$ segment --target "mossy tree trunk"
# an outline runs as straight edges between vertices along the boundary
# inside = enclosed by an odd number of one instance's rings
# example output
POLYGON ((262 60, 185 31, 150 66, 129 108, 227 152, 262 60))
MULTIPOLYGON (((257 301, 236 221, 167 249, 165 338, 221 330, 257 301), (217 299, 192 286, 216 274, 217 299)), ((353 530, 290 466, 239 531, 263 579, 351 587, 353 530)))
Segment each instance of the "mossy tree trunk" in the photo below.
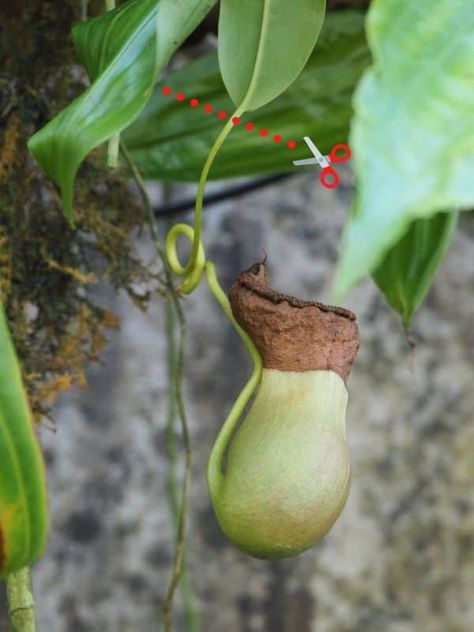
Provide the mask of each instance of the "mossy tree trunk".
MULTIPOLYGON (((57 190, 41 171, 27 150, 28 138, 87 87, 87 77, 75 54, 70 35, 72 26, 86 17, 103 13, 105 4, 100 0, 23 1, 0 0, 0 295, 7 313, 35 420, 40 423, 60 392, 75 384, 86 384, 85 367, 90 361, 98 358, 106 342, 104 330, 117 325, 117 320, 90 289, 104 277, 115 287, 124 289, 141 308, 145 306, 148 295, 137 294, 135 287, 150 280, 150 275, 132 251, 134 233, 147 220, 141 201, 123 170, 111 172, 106 167, 101 147, 87 159, 80 172, 75 193, 78 229, 72 232, 66 224, 57 190)), ((0 631, 9 632, 4 582, 0 582, 0 631)))
POLYGON ((105 343, 104 328, 116 326, 116 319, 87 292, 104 276, 115 288, 124 288, 141 307, 146 303, 147 295, 138 295, 134 289, 138 282, 149 281, 149 274, 132 253, 132 237, 135 229, 146 221, 140 200, 123 170, 109 171, 105 164, 103 147, 92 153, 81 169, 75 191, 75 207, 78 229, 73 231, 66 224, 57 190, 41 171, 28 152, 27 141, 32 134, 83 91, 87 84, 87 77, 75 54, 70 35, 72 26, 86 17, 103 12, 104 2, 26 0, 16 3, 0 0, 0 58, 2 62, 0 74, 0 288, 16 347, 22 363, 25 382, 36 419, 40 419, 61 391, 76 383, 85 384, 84 366, 91 360, 97 359, 105 343))

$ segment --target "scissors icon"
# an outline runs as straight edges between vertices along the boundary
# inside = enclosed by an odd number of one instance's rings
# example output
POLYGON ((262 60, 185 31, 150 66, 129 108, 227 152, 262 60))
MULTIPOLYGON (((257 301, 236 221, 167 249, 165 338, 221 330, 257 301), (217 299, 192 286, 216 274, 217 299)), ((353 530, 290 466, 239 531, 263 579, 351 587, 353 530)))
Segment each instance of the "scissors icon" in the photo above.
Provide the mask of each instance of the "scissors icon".
POLYGON ((339 184, 340 179, 335 169, 329 163, 345 162, 351 158, 351 153, 350 148, 346 145, 341 143, 334 146, 328 156, 323 156, 313 142, 308 136, 303 138, 314 156, 314 158, 293 161, 294 166, 299 166, 315 164, 319 164, 322 169, 320 176, 320 183, 327 188, 336 188, 339 184), (337 151, 344 151, 343 155, 338 155, 337 151))

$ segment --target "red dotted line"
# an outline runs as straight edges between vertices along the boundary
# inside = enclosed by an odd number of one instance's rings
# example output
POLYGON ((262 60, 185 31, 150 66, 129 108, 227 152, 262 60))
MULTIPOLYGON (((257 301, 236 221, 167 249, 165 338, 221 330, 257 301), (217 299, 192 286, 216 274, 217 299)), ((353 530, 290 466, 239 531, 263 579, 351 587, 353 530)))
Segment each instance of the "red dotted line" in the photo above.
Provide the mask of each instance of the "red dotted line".
MULTIPOLYGON (((190 98, 189 103, 190 107, 195 108, 201 104, 197 98, 190 98)), ((223 110, 219 110, 216 115, 220 119, 224 120, 228 117, 228 113, 223 110)), ((168 86, 162 87, 162 93, 166 96, 172 95, 172 88, 168 86)), ((182 102, 187 98, 183 92, 177 92, 175 96, 176 100, 182 102)), ((210 114, 214 111, 214 107, 210 104, 204 104, 203 108, 206 113, 210 114)), ((276 134, 270 137, 276 143, 282 143, 283 139, 280 134, 276 134)), ((269 137, 269 132, 265 127, 258 130, 261 137, 269 137)), ((249 122, 245 124, 246 130, 251 131, 256 130, 254 123, 249 122)), ((296 148, 296 141, 290 139, 287 143, 288 148, 292 150, 296 148)), ((239 125, 242 120, 238 117, 234 116, 231 121, 235 125, 239 125)))

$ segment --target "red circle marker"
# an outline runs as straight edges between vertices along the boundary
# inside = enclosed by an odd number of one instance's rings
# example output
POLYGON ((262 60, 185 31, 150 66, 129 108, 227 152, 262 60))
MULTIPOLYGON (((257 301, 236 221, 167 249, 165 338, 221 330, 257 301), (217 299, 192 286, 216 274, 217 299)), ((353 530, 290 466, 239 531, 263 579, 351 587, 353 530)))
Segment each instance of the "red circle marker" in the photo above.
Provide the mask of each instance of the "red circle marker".
POLYGON ((331 162, 344 162, 351 158, 351 151, 349 147, 345 144, 340 143, 334 146, 329 154, 329 158, 331 162), (337 152, 342 152, 342 154, 340 153, 337 152))
POLYGON ((209 104, 206 104, 204 107, 205 112, 210 113, 213 111, 213 106, 209 104))
POLYGON ((320 174, 320 180, 321 184, 327 188, 332 189, 337 187, 339 183, 339 177, 336 171, 330 166, 323 169, 320 174))
POLYGON ((165 96, 169 95, 172 91, 171 87, 170 87, 167 86, 162 88, 162 92, 165 96))
POLYGON ((289 140, 287 144, 289 149, 294 149, 296 146, 296 142, 293 140, 289 140))
POLYGON ((235 117, 232 118, 232 121, 234 125, 238 125, 239 124, 241 120, 240 117, 235 116, 235 117))
POLYGON ((221 110, 217 113, 218 118, 223 119, 227 117, 227 113, 225 111, 221 110))
POLYGON ((283 142, 282 141, 282 136, 279 134, 275 134, 273 138, 274 142, 279 143, 283 142))
POLYGON ((268 134, 268 130, 264 128, 259 131, 261 132, 259 132, 262 137, 266 137, 268 134))
POLYGON ((254 124, 250 122, 245 125, 245 126, 248 131, 252 131, 254 128, 254 124))
POLYGON ((193 107, 197 107, 199 104, 199 100, 195 98, 194 98, 190 100, 190 106, 193 107))
POLYGON ((178 101, 182 101, 186 98, 185 97, 184 93, 180 92, 176 94, 176 98, 178 101))

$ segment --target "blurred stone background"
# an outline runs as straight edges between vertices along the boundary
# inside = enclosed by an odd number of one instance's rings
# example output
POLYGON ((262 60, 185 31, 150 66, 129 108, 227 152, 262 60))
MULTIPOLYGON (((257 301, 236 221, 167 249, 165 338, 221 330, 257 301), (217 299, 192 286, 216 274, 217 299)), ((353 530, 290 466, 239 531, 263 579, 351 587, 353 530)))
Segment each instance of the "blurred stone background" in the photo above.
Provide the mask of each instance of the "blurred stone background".
MULTIPOLYGON (((348 434, 352 455, 353 482, 347 506, 330 534, 312 550, 293 559, 271 562, 256 561, 235 549, 220 532, 209 503, 205 482, 206 461, 214 437, 251 370, 244 348, 212 298, 205 282, 185 303, 189 326, 185 388, 194 455, 189 511, 187 560, 203 632, 468 632, 474 628, 473 484, 474 480, 473 359, 474 217, 465 213, 427 300, 415 320, 414 333, 418 346, 412 357, 400 324, 370 280, 349 294, 344 304, 358 313, 362 345, 349 382, 348 434)), ((166 496, 166 344, 163 301, 154 300, 147 314, 140 313, 126 298, 110 294, 108 300, 121 319, 121 330, 112 337, 102 365, 89 370, 90 388, 66 394, 54 412, 57 431, 41 431, 48 465, 52 522, 48 550, 34 570, 39 632, 151 632, 161 629, 161 610, 172 566, 174 530, 166 496)), ((348 173, 337 190, 322 189, 314 171, 239 199, 209 208, 205 214, 204 241, 226 290, 239 273, 267 253, 274 288, 309 299, 327 300, 342 228, 353 195, 348 173)), ((178 594, 175 621, 176 632, 186 631, 178 594)), ((138 243, 145 259, 153 255, 149 243, 138 243)))

